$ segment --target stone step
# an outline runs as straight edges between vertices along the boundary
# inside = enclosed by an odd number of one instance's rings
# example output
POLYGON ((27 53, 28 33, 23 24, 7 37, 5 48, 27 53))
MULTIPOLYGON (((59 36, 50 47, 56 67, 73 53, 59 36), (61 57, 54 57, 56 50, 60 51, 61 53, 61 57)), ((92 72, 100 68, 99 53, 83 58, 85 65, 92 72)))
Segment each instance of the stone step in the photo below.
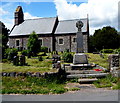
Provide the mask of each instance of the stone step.
POLYGON ((109 73, 99 73, 95 74, 73 74, 67 75, 67 78, 81 78, 81 77, 85 78, 90 77, 94 77, 98 78, 107 76, 109 73))
POLYGON ((93 82, 99 80, 96 78, 90 78, 92 79, 88 78, 84 78, 82 79, 78 79, 78 82, 81 83, 93 82))
POLYGON ((70 70, 65 72, 68 74, 94 74, 103 73, 103 71, 99 71, 89 70, 70 70))

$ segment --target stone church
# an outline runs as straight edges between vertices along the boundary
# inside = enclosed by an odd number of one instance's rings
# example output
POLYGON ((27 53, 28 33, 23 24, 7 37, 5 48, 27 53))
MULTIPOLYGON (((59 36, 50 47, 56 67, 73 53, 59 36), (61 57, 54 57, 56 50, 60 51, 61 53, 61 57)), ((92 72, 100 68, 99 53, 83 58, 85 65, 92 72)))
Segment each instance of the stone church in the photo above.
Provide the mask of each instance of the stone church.
MULTIPOLYGON (((41 46, 46 47, 47 47, 52 51, 63 51, 67 49, 72 52, 76 52, 76 34, 78 30, 76 26, 76 23, 79 19, 65 20, 59 20, 58 17, 52 17, 42 18, 32 19, 24 20, 24 16, 23 11, 21 6, 18 6, 14 14, 15 18, 14 16, 15 21, 14 25, 10 33, 9 38, 9 47, 12 48, 16 48, 27 49, 27 42, 30 34, 34 31, 35 31, 39 38, 39 43, 40 41, 41 46)), ((80 19, 83 23, 83 26, 81 30, 83 35, 83 50, 84 52, 88 52, 88 46, 89 28, 89 22, 88 18, 83 18, 85 19, 80 19)))

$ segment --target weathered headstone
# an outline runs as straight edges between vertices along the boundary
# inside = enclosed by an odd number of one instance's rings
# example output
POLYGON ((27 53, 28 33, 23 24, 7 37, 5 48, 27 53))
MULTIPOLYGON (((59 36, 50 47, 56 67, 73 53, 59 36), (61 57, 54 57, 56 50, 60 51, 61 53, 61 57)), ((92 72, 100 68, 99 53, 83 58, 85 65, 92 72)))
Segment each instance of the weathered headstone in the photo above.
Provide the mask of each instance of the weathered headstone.
POLYGON ((22 55, 20 57, 20 64, 21 66, 25 65, 25 57, 26 56, 22 55))
POLYGON ((59 61, 57 61, 56 66, 57 69, 61 69, 61 62, 59 61))
POLYGON ((19 64, 19 56, 14 56, 13 59, 13 65, 18 66, 19 64))
POLYGON ((48 73, 46 71, 44 74, 45 79, 46 78, 48 77, 48 73))
POLYGON ((78 28, 78 32, 76 33, 77 35, 77 40, 76 38, 77 44, 77 51, 75 52, 79 53, 83 53, 84 52, 83 49, 83 35, 81 31, 81 29, 83 26, 83 25, 82 21, 77 21, 76 26, 78 28))
POLYGON ((78 53, 74 55, 73 60, 73 64, 88 64, 88 62, 87 55, 82 53, 78 53))

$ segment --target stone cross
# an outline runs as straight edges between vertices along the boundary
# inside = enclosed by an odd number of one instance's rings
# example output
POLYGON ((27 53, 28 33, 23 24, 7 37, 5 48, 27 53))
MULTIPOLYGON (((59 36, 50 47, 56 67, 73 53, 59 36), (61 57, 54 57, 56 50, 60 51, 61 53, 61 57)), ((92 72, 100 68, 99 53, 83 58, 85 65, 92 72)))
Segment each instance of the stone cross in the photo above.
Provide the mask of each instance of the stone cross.
POLYGON ((77 20, 76 27, 77 27, 79 32, 81 32, 81 28, 83 27, 83 22, 79 20, 78 22, 77 20))
POLYGON ((77 40, 76 38, 77 44, 77 48, 76 53, 83 53, 84 52, 83 49, 83 35, 81 31, 81 29, 83 26, 83 22, 79 20, 79 21, 76 22, 76 27, 78 28, 78 32, 76 33, 77 35, 77 40))

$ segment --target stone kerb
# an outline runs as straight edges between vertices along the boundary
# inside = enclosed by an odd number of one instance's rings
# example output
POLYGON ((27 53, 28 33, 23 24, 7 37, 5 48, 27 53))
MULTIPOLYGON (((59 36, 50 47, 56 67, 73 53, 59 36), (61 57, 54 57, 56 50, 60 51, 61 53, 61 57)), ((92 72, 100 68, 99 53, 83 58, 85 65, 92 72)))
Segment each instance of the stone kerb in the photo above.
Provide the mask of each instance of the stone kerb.
POLYGON ((33 72, 35 73, 31 72, 25 72, 27 73, 22 72, 2 72, 1 74, 0 72, 1 75, 0 76, 7 77, 17 77, 21 76, 28 77, 46 77, 44 78, 51 76, 49 77, 53 76, 57 76, 58 74, 58 72, 47 72, 42 74, 39 72, 33 72))

